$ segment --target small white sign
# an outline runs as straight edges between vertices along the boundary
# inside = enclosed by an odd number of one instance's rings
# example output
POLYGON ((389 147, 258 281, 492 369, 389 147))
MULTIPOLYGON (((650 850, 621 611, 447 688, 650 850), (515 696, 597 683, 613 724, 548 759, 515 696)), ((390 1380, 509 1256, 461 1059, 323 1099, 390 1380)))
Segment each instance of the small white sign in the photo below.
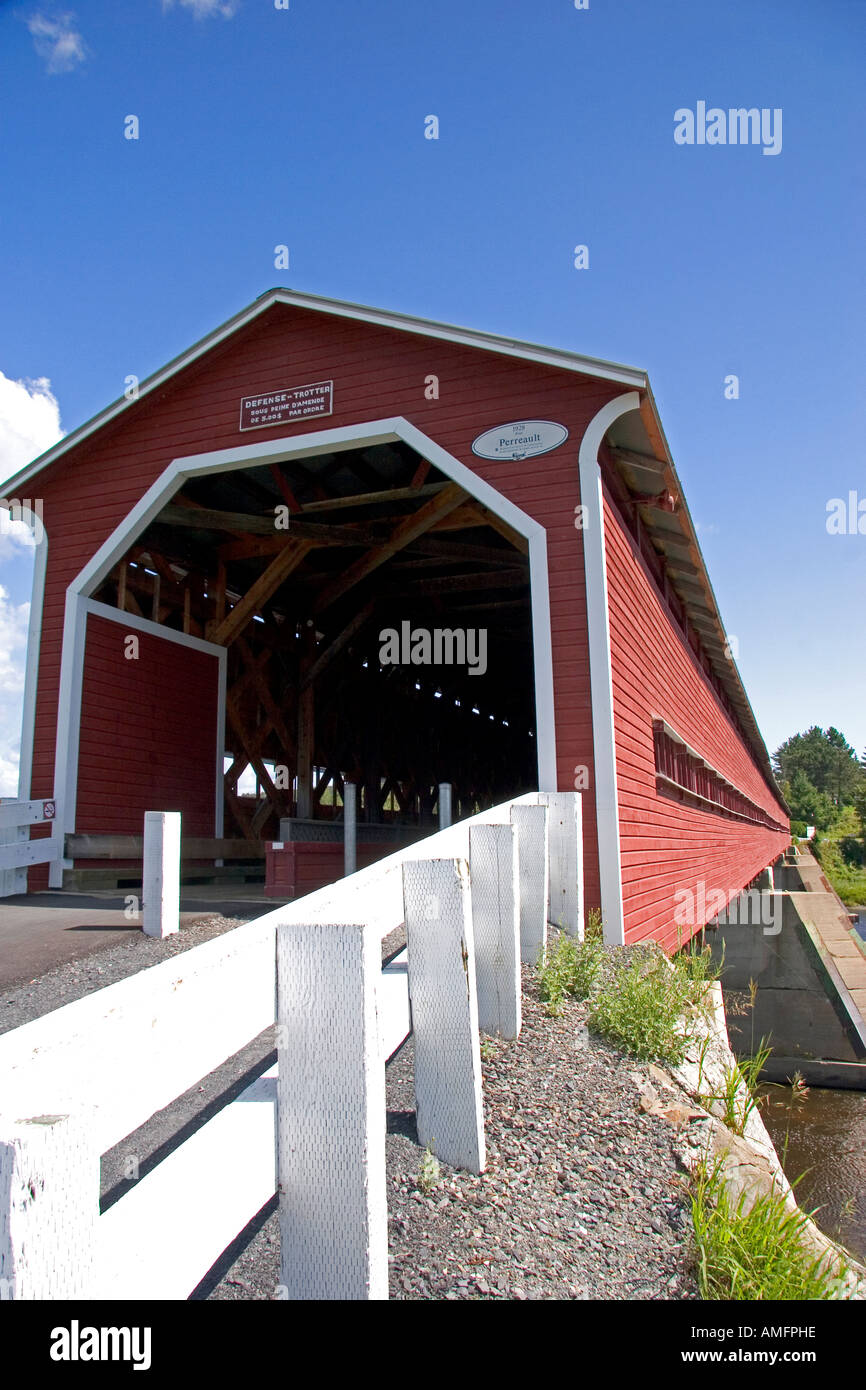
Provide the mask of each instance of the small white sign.
POLYGON ((504 424, 488 430, 476 438, 472 445, 472 451, 478 456, 489 459, 518 460, 543 454, 559 447, 568 438, 568 430, 561 424, 543 420, 525 420, 504 424))

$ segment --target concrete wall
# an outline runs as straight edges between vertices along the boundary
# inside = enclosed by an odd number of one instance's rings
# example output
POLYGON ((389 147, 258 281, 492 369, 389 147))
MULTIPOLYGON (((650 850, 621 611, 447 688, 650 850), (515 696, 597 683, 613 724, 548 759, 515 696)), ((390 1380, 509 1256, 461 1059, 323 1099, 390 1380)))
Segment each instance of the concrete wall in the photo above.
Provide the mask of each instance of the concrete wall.
POLYGON ((707 933, 716 960, 725 952, 722 978, 731 1046, 740 1056, 754 1051, 764 1036, 771 1043, 774 1057, 825 1058, 848 1062, 862 1060, 864 1052, 856 1024, 846 1004, 843 987, 819 947, 817 934, 804 918, 816 905, 814 893, 774 893, 774 924, 721 925, 707 933), (758 984, 754 1008, 741 1012, 748 995, 750 979, 758 984))

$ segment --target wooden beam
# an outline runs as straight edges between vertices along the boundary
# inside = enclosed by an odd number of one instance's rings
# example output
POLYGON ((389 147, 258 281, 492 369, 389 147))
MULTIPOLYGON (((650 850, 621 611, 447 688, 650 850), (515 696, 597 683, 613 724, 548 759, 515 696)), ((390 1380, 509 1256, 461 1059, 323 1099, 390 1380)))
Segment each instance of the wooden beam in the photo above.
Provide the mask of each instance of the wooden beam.
POLYGON ((408 487, 394 488, 328 499, 302 504, 302 509, 305 514, 320 511, 343 509, 399 500, 415 500, 419 497, 434 496, 446 490, 450 485, 444 482, 423 485, 418 487, 408 487))
POLYGON ((309 487, 317 499, 324 503, 330 498, 327 491, 322 485, 320 478, 312 473, 298 460, 292 460, 289 466, 295 479, 299 479, 309 487))
POLYGON ((205 530, 219 530, 243 534, 271 534, 275 528, 275 514, 261 516, 240 512, 234 512, 202 507, 191 508, 185 502, 179 505, 176 498, 174 503, 167 505, 154 519, 155 523, 205 530))
POLYGON ((292 513, 300 512, 301 507, 287 481, 279 464, 275 462, 271 464, 271 474, 284 500, 292 513))
MULTIPOLYGON (((65 853, 68 857, 78 859, 101 859, 118 860, 143 857, 143 841, 141 836, 113 834, 106 835, 68 834, 65 838, 65 853)), ((264 846, 252 847, 244 840, 233 838, 215 839, 183 836, 181 840, 181 859, 236 858, 265 858, 264 846)))
POLYGON ((214 604, 214 627, 218 628, 225 618, 226 614, 226 566, 221 557, 217 563, 217 571, 212 593, 214 604))
POLYGON ((421 459, 411 481, 410 488, 416 491, 422 487, 428 475, 432 465, 427 459, 421 459))
MULTIPOLYGON (((265 792, 267 799, 279 816, 285 809, 284 801, 275 787, 261 757, 261 750, 270 732, 270 724, 259 726, 252 730, 246 724, 234 693, 232 690, 226 694, 226 713, 233 730, 243 746, 249 762, 265 792)), ((255 829, 254 818, 250 828, 255 829)))
POLYGON ((312 684, 340 652, 352 639, 371 617, 375 609, 375 600, 371 600, 365 606, 315 659, 301 679, 300 688, 303 692, 307 684, 312 684))
POLYGON ((395 586, 392 592, 397 593, 410 594, 414 597, 422 597, 429 594, 456 592, 467 589, 476 589, 483 590, 528 585, 530 581, 528 570, 524 567, 480 573, 474 572, 461 575, 453 575, 426 577, 419 577, 417 583, 410 583, 410 576, 406 576, 401 583, 399 589, 395 586))
POLYGON ((315 626, 311 625, 304 629, 302 637, 303 649, 301 661, 301 685, 298 704, 297 765, 297 818, 309 818, 312 814, 312 775, 314 751, 315 723, 314 684, 305 679, 314 659, 315 647, 315 626))
POLYGON ((528 554, 528 541, 492 511, 478 503, 471 500, 441 521, 432 529, 436 532, 471 529, 488 526, 504 537, 513 546, 523 554, 528 554))
POLYGON ((257 611, 276 591, 294 570, 301 564, 312 547, 312 542, 299 540, 295 542, 290 541, 258 578, 247 592, 215 630, 211 640, 219 645, 230 645, 253 618, 257 611))
POLYGON ((382 528, 355 524, 331 525, 291 520, 288 529, 276 531, 272 529, 269 535, 253 535, 221 544, 218 552, 225 563, 252 558, 259 558, 278 552, 289 540, 296 539, 310 540, 318 546, 368 547, 377 545, 382 539, 385 533, 382 528))
POLYGON ((294 739, 284 721, 282 712, 274 699, 269 685, 264 676, 263 668, 270 659, 272 652, 268 649, 256 659, 242 635, 237 641, 245 664, 244 674, 253 685, 274 731, 277 735, 285 751, 287 760, 294 762, 295 750, 294 739))
POLYGON ((608 446, 612 458, 628 466, 630 465, 662 476, 669 466, 665 461, 630 449, 617 446, 608 446))
POLYGON ((314 605, 314 613, 320 613, 394 555, 432 527, 436 522, 461 505, 466 493, 458 484, 451 483, 416 511, 397 524, 386 541, 360 558, 320 593, 314 605))

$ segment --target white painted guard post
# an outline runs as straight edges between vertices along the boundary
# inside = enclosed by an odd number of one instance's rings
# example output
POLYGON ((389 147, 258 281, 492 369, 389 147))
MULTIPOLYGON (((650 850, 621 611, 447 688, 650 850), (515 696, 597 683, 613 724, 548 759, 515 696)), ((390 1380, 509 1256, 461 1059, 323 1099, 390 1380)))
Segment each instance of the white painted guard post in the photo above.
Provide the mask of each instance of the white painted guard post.
POLYGON ((584 934, 582 804, 580 793, 574 792, 540 793, 539 803, 548 807, 549 855, 549 887, 548 920, 582 941, 584 934))
POLYGON ((472 919, 475 953, 479 1029, 484 1033, 509 1039, 517 1039, 522 1028, 517 835, 512 825, 471 825, 469 833, 472 919))
POLYGON ((549 890, 548 825, 548 807, 540 805, 512 805, 511 820, 517 836, 518 850, 519 897, 521 961, 535 966, 547 944, 547 914, 549 890))
POLYGON ((281 1284, 289 1300, 360 1300, 388 1298, 387 1201, 385 1167, 386 1100, 376 1001, 377 980, 381 972, 381 946, 377 929, 360 925, 287 923, 277 926, 278 1066, 277 1170, 281 1248, 281 1284))
POLYGON ((420 1143, 449 1165, 476 1173, 484 1171, 486 1159, 483 1121, 478 1013, 468 867, 465 860, 431 860, 403 862, 403 886, 408 955, 408 977, 415 1056, 415 1086, 417 1129, 420 1143))
POLYGON ((25 1300, 89 1299, 94 1297, 93 1266, 99 1208, 99 1154, 91 1142, 89 1127, 70 1115, 41 1115, 26 1119, 0 1118, 0 1299, 25 1300))
POLYGON ((450 782, 443 782, 438 785, 438 822, 440 830, 450 827, 452 823, 452 786, 450 782))
POLYGON ((179 931, 180 846, 181 842, 181 812, 146 812, 144 820, 143 871, 143 932, 149 936, 162 938, 179 931))
POLYGON ((356 871, 357 863, 357 812, 356 783, 344 780, 343 789, 344 827, 344 875, 348 876, 356 871))

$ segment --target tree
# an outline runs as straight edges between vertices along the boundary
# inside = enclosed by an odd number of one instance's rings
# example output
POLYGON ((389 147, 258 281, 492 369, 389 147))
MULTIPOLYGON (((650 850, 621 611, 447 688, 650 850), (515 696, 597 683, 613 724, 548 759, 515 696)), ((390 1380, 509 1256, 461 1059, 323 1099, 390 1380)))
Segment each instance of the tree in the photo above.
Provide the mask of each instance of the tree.
POLYGON ((783 793, 791 811, 792 819, 802 821, 823 830, 830 829, 838 818, 838 811, 832 799, 825 793, 818 790, 804 772, 796 771, 791 781, 783 783, 783 793))
POLYGON ((838 729, 832 726, 825 731, 818 726, 813 726, 804 733, 795 735, 780 746, 774 756, 777 775, 781 781, 793 783, 797 773, 805 776, 817 792, 829 797, 836 807, 851 803, 864 779, 864 772, 854 750, 838 729))

